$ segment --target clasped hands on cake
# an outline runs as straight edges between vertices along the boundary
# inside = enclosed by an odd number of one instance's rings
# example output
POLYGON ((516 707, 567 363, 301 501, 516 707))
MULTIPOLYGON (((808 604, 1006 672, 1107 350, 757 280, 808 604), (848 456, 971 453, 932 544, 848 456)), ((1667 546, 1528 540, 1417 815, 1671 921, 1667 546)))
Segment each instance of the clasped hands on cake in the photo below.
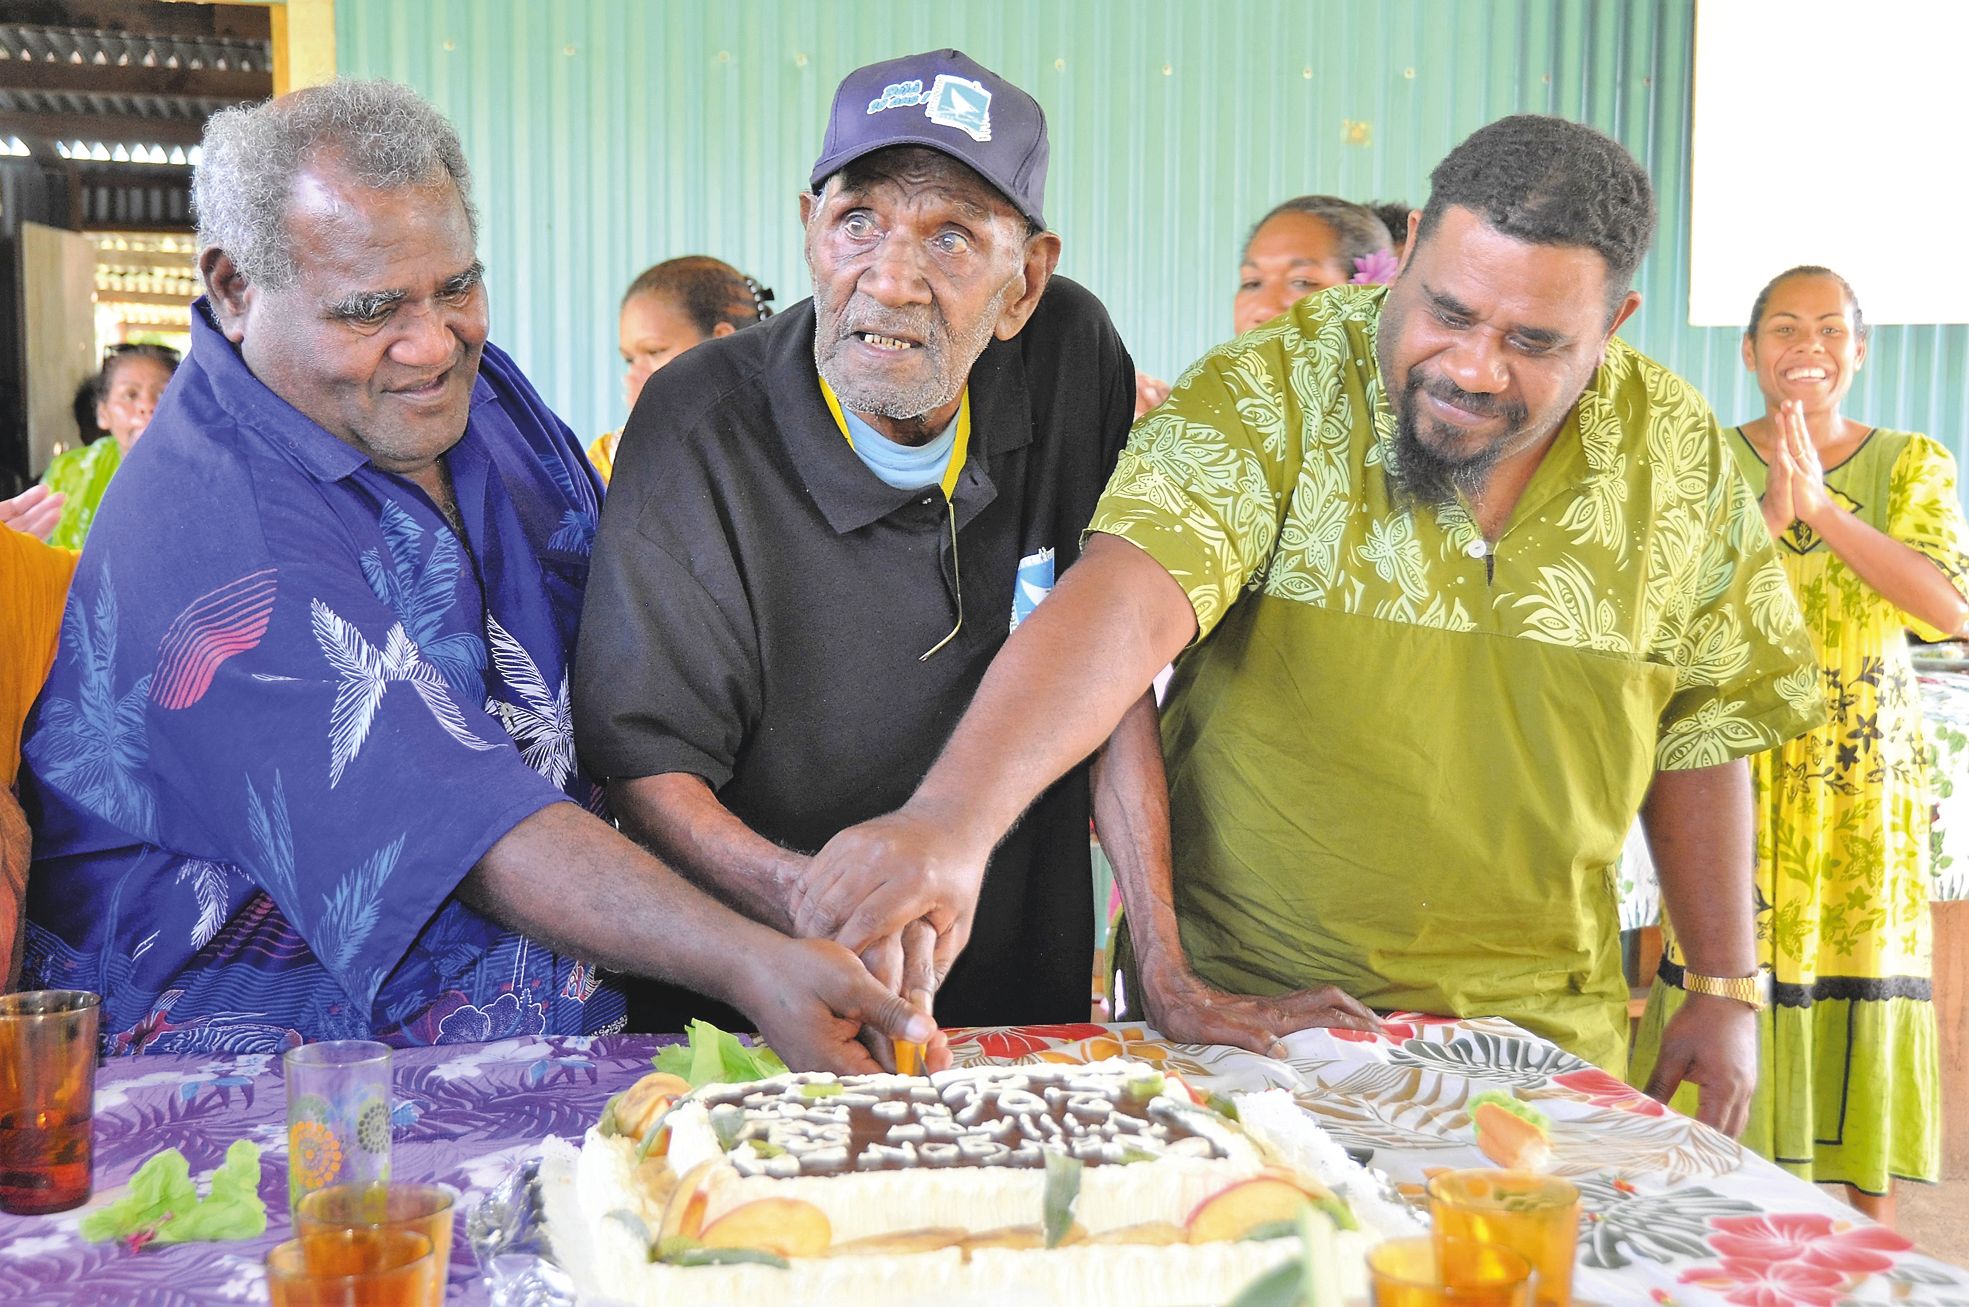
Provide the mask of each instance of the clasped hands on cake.
MULTIPOLYGON (((929 1013, 938 988, 968 941, 990 844, 980 853, 954 847, 940 824, 906 809, 843 830, 807 862, 803 875, 790 888, 788 913, 795 935, 834 939, 859 954, 877 980, 908 999, 911 1006, 929 1013)), ((951 1064, 947 1043, 940 1031, 924 1050, 926 1070, 936 1071, 951 1064)), ((864 1040, 879 1063, 890 1069, 887 1041, 871 1028, 864 1040)))
MULTIPOLYGON (((878 980, 910 998, 912 1005, 927 1010, 937 987, 967 943, 991 841, 961 836, 955 823, 913 804, 842 831, 811 859, 790 900, 792 923, 796 934, 833 938, 860 954, 878 980)), ((1211 986, 1189 969, 1171 913, 1132 918, 1144 1005, 1154 1029, 1179 1042, 1231 1045, 1268 1056, 1284 1056, 1283 1037, 1316 1026, 1376 1031, 1381 1021, 1368 1007, 1332 985, 1267 997, 1235 994, 1211 986)), ((926 1055, 933 1070, 949 1064, 942 1038, 926 1055)))

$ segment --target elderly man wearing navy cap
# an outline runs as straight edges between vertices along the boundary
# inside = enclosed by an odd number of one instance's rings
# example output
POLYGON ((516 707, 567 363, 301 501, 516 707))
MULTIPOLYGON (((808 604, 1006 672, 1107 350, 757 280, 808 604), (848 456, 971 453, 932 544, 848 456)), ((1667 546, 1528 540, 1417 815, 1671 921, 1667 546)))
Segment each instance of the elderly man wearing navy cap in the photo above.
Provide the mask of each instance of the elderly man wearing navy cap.
MULTIPOLYGON (((766 323, 700 347, 650 379, 626 428, 602 521, 581 631, 574 698, 578 746, 628 829, 719 897, 759 920, 794 933, 814 895, 809 856, 841 829, 897 807, 925 774, 1002 643, 1079 553, 1079 539, 1128 432, 1134 368, 1104 309, 1086 290, 1053 274, 1062 246, 1043 218, 1048 146, 1044 112, 1032 97, 957 51, 939 50, 861 68, 842 82, 800 212, 814 297, 766 323)), ((880 979, 917 997, 929 990, 946 1025, 1083 1019, 1088 1012, 1093 926, 1087 823, 1096 814, 1113 857, 1132 858, 1145 804, 1163 802, 1152 702, 1146 698, 1103 750, 1046 790, 991 858, 967 950, 918 921, 863 954, 880 979)), ((720 1010, 686 990, 651 992, 631 1022, 666 1030, 720 1010)))

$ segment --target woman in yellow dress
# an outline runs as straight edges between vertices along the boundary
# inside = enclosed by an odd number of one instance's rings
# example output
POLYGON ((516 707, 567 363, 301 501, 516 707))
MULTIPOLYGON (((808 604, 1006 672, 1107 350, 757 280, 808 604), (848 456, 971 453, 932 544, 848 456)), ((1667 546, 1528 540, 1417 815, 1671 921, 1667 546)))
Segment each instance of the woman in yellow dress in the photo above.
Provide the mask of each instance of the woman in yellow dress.
MULTIPOLYGON (((619 314, 619 347, 626 370, 624 381, 626 408, 632 411, 648 376, 705 340, 727 335, 770 316, 773 291, 720 260, 704 256, 686 256, 659 263, 641 273, 625 292, 619 314)), ((605 483, 611 478, 614 458, 621 435, 620 429, 603 434, 589 447, 588 455, 605 483)))
MULTIPOLYGON (((1830 269, 1800 266, 1780 275, 1757 297, 1742 352, 1766 400, 1766 412, 1731 436, 1731 446, 1762 507, 1821 661, 1829 718, 1823 727, 1753 759, 1758 815, 1756 891, 1760 962, 1773 970, 1773 1002, 1763 1015, 1760 1080, 1744 1142, 1804 1178, 1845 1184, 1855 1205, 1878 1220, 1892 1221, 1891 1180, 1939 1177, 1941 1114, 1926 869, 1930 812, 1920 702, 1904 634, 1910 626, 1928 640, 1960 634, 1969 618, 1969 546, 1950 453, 1926 436, 1877 428, 1841 415, 1841 404, 1867 355, 1866 323, 1850 286, 1830 269)), ((1671 945, 1637 1044, 1637 1079, 1654 1055, 1661 1022, 1679 1001, 1679 957, 1671 945)))

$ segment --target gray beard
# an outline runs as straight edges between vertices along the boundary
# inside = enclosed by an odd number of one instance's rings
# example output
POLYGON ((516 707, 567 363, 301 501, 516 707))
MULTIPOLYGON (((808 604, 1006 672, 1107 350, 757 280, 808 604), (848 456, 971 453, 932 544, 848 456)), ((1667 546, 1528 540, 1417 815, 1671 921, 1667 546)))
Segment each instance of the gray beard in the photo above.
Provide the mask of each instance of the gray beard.
POLYGON ((890 311, 854 298, 840 311, 825 299, 816 278, 814 357, 817 370, 847 410, 904 422, 944 408, 956 400, 966 384, 971 367, 992 338, 993 328, 1012 283, 1004 285, 963 335, 953 335, 946 320, 936 310, 890 311), (930 375, 917 385, 887 384, 846 375, 835 363, 835 353, 849 330, 908 335, 919 339, 931 362, 930 375))
POLYGON ((816 368, 846 409, 862 415, 875 416, 897 421, 908 421, 942 408, 953 402, 961 391, 969 371, 950 377, 940 365, 925 382, 917 386, 889 385, 850 378, 831 366, 833 360, 821 361, 817 339, 816 368))

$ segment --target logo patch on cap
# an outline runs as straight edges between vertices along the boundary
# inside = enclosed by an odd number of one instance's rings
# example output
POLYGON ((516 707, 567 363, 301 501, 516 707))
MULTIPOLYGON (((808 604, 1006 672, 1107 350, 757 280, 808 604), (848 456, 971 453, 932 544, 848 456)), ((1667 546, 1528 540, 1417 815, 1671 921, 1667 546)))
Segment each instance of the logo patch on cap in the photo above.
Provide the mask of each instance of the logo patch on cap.
POLYGON ((964 132, 977 142, 991 141, 990 103, 993 95, 979 81, 939 73, 927 94, 920 78, 886 85, 881 95, 868 103, 866 114, 871 116, 891 109, 923 106, 926 117, 932 122, 964 132))
POLYGON ((993 95, 980 82, 941 73, 934 82, 925 111, 926 115, 932 122, 964 131, 975 141, 988 142, 991 138, 989 107, 993 95))

